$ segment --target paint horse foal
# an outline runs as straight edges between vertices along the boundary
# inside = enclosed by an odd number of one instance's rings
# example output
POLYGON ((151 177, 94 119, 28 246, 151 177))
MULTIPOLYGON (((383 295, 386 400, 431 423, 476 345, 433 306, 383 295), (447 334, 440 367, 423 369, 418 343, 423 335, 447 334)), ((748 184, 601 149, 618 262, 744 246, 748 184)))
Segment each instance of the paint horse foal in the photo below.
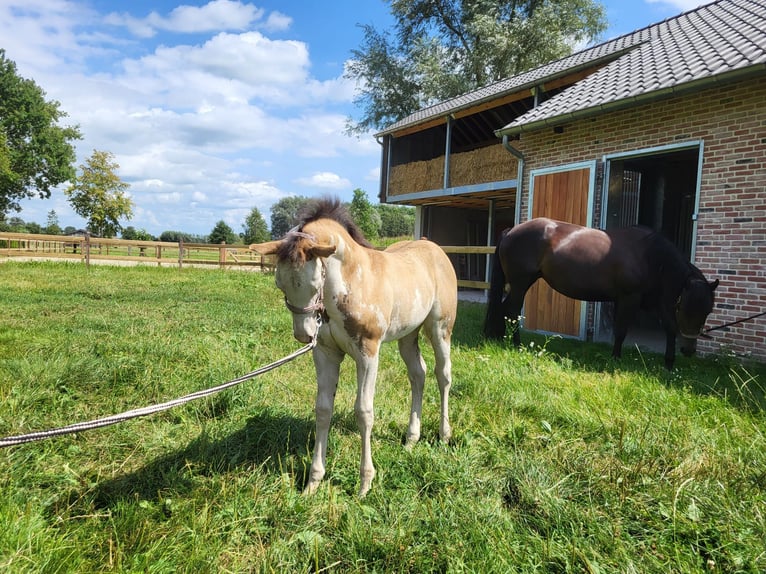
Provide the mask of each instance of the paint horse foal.
POLYGON ((316 205, 316 210, 305 218, 299 228, 280 240, 249 246, 259 254, 277 254, 276 285, 284 292, 286 305, 293 315, 293 331, 296 339, 305 344, 318 337, 313 355, 317 377, 316 418, 316 438, 309 479, 304 492, 314 493, 325 474, 327 441, 341 361, 350 354, 357 366, 357 392, 355 412, 362 439, 359 496, 365 496, 375 475, 370 444, 374 416, 373 403, 381 342, 397 340, 400 354, 407 366, 412 395, 411 411, 406 444, 413 445, 420 437, 422 399, 426 369, 418 344, 418 334, 421 327, 433 346, 435 357, 435 374, 440 388, 441 402, 440 439, 447 442, 451 435, 448 413, 448 395, 451 383, 450 341, 456 314, 457 296, 456 276, 450 260, 438 246, 426 240, 399 242, 382 251, 372 249, 337 201, 326 200, 316 205))

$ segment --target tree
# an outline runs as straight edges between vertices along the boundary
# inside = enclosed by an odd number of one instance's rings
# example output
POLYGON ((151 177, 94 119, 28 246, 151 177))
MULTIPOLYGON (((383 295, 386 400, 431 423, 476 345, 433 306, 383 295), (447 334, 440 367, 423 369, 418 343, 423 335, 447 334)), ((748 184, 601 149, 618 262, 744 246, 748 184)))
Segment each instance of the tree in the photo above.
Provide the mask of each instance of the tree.
POLYGON ((44 229, 44 233, 54 235, 58 235, 62 233, 61 226, 60 228, 58 217, 54 209, 47 213, 46 225, 44 229))
POLYGON ((12 232, 17 233, 28 233, 24 220, 19 217, 13 216, 14 217, 6 218, 4 217, 2 222, 0 222, 0 230, 12 232))
POLYGON ((244 231, 243 236, 243 242, 247 245, 254 243, 260 243, 268 241, 270 238, 270 234, 266 222, 258 208, 254 207, 247 217, 243 226, 244 231))
POLYGON ((411 207, 385 204, 379 204, 375 206, 381 221, 380 235, 383 237, 392 237, 411 236, 414 234, 415 212, 415 208, 411 207))
POLYGON ((133 202, 126 194, 129 184, 120 180, 116 173, 119 166, 113 159, 113 154, 105 151, 94 150, 92 155, 87 159, 85 164, 80 166, 81 173, 64 192, 69 198, 70 203, 76 213, 87 220, 87 227, 90 232, 102 237, 113 237, 123 228, 119 222, 120 218, 132 219, 133 202))
POLYGON ((348 128, 351 133, 363 133, 371 129, 380 129, 422 108, 457 96, 570 54, 574 47, 594 40, 606 30, 605 8, 595 0, 389 0, 395 23, 393 32, 379 31, 371 25, 363 25, 364 37, 360 48, 352 51, 353 57, 345 76, 356 81, 358 86, 354 103, 364 111, 358 122, 349 119, 348 128))
POLYGON ((132 226, 128 226, 122 230, 122 239, 128 240, 141 241, 153 241, 154 237, 150 233, 144 229, 136 229, 132 226))
POLYGON ((358 188, 353 191, 354 196, 349 207, 349 212, 354 221, 360 228, 368 240, 378 239, 381 222, 380 217, 368 199, 365 192, 358 188))
POLYGON ((45 92, 32 81, 18 76, 15 63, 7 59, 4 50, 0 48, 0 213, 20 210, 19 200, 36 196, 49 198, 52 188, 72 179, 76 173, 73 167, 76 158, 75 151, 70 142, 82 138, 77 126, 59 126, 58 121, 68 115, 59 109, 59 101, 45 101, 45 92))
POLYGON ((271 238, 278 239, 282 237, 299 222, 299 215, 302 209, 309 203, 310 199, 303 196, 292 196, 281 199, 271 206, 271 238))
POLYGON ((236 243, 238 238, 230 226, 222 220, 218 221, 208 237, 208 242, 212 244, 222 244, 220 243, 232 244, 236 243))
POLYGON ((163 242, 177 242, 182 241, 185 243, 191 243, 198 242, 203 243, 207 241, 203 240, 198 241, 196 240, 200 238, 196 238, 192 235, 184 232, 178 231, 163 231, 160 235, 159 240, 163 242))

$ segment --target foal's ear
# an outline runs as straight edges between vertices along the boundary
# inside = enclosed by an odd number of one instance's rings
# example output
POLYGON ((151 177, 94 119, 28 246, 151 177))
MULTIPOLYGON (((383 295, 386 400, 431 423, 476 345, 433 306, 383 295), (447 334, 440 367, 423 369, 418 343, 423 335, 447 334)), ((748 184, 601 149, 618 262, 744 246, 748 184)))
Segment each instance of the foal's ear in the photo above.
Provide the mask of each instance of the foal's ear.
POLYGON ((717 279, 714 281, 709 283, 710 290, 713 291, 717 288, 719 284, 719 280, 717 279))
POLYGON ((278 249, 283 240, 276 240, 258 244, 251 244, 248 249, 255 251, 261 255, 269 255, 277 253, 278 249))
POLYGON ((324 244, 313 245, 309 250, 314 257, 326 257, 335 253, 336 249, 336 245, 324 244))

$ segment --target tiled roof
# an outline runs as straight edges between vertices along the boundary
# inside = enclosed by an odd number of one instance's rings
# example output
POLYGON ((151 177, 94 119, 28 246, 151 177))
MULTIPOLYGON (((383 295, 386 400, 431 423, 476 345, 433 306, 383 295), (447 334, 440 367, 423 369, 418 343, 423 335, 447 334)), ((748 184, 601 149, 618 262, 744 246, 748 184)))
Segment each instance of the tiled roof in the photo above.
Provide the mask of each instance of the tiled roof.
POLYGON ((602 68, 503 127, 498 133, 517 133, 528 127, 555 121, 567 116, 585 115, 612 106, 628 105, 632 102, 674 90, 689 89, 728 74, 750 70, 766 72, 766 0, 720 0, 675 17, 608 41, 516 76, 421 110, 388 127, 378 135, 386 134, 513 93, 596 64, 605 63, 602 68))

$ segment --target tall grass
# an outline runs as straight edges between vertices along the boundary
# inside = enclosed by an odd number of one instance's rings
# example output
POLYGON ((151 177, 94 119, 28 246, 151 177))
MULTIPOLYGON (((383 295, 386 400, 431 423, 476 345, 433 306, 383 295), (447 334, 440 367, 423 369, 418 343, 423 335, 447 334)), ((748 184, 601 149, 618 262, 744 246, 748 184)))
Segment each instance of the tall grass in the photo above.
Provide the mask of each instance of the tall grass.
MULTIPOLYGON (((438 441, 438 391, 430 376, 424 401, 423 440, 410 452, 402 447, 408 418, 409 384, 394 344, 384 347, 378 379, 373 454, 378 473, 367 499, 357 499, 359 442, 353 411, 353 362, 344 361, 330 438, 327 477, 315 497, 303 497, 313 439, 314 370, 309 356, 210 399, 122 425, 0 450, 0 569, 9 572, 758 572, 766 571, 766 423, 763 410, 764 365, 743 364, 730 357, 678 358, 676 371, 665 372, 661 356, 628 349, 622 361, 613 361, 606 346, 529 336, 522 351, 481 340, 482 305, 461 303, 453 346, 452 441, 447 447, 438 441)), ((217 270, 90 267, 52 263, 0 264, 0 435, 16 434, 84 420, 175 397, 229 380, 301 346, 292 339, 289 316, 269 274, 217 270)), ((428 364, 434 364, 427 345, 422 345, 428 364)))

